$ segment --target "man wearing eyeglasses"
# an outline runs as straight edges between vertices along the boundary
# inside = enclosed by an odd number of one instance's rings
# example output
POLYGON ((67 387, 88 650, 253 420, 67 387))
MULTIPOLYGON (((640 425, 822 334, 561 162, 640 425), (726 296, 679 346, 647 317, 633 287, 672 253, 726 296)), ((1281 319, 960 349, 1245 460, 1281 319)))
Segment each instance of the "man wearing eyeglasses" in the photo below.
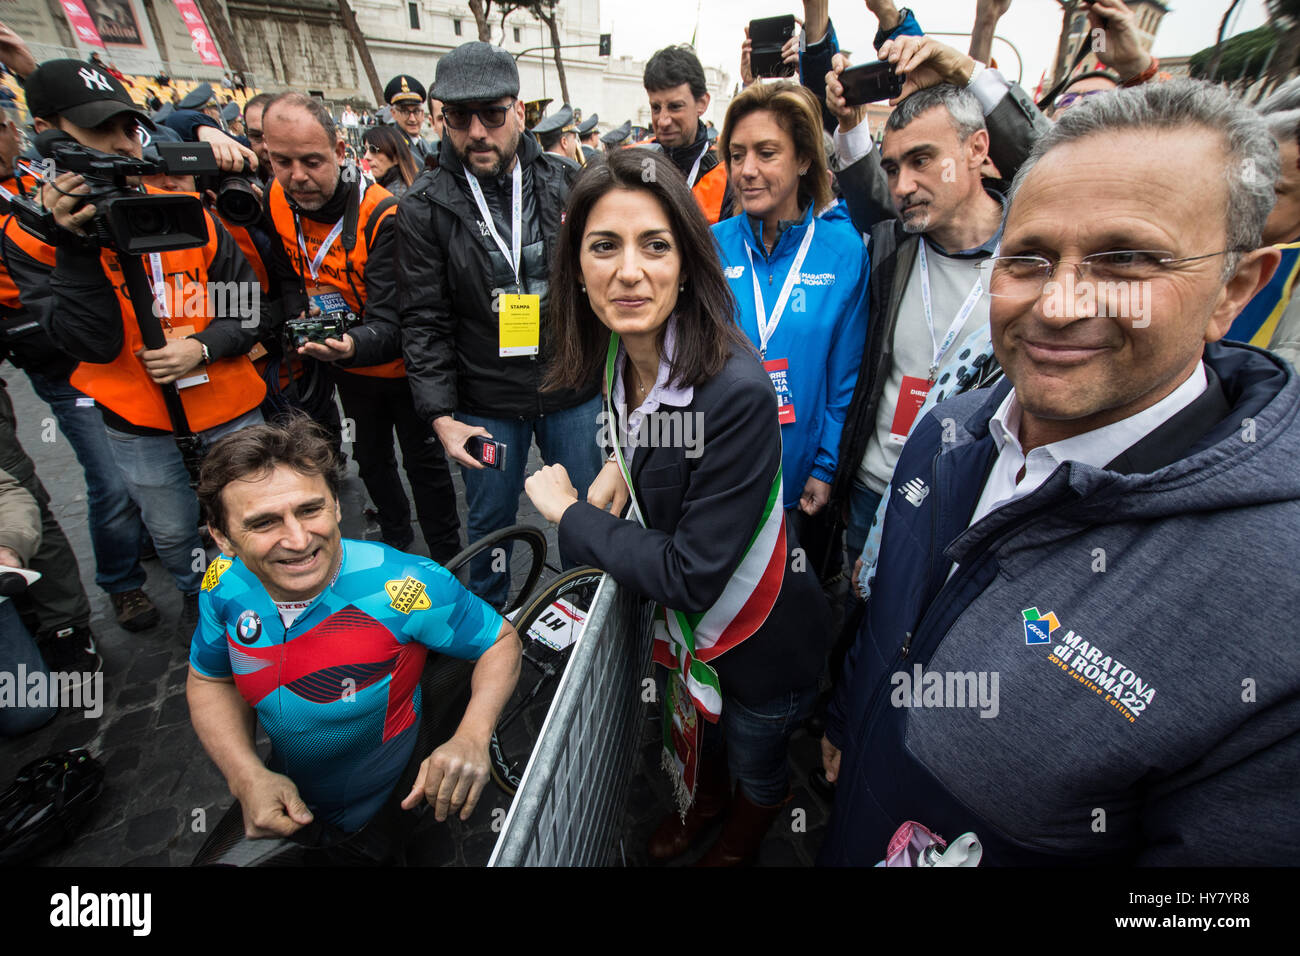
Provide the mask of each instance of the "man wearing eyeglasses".
POLYGON ((388 82, 384 92, 385 101, 389 104, 392 117, 397 128, 406 141, 418 168, 423 168, 430 147, 421 134, 425 116, 425 88, 415 77, 407 75, 398 75, 388 82))
POLYGON ((906 820, 951 840, 972 832, 982 846, 982 865, 1277 865, 1299 854, 1300 659, 1288 634, 1300 592, 1300 476, 1300 378, 1290 365, 1261 350, 1222 340, 1235 316, 1268 280, 1279 262, 1278 250, 1259 246, 1278 171, 1277 150, 1262 119, 1219 86, 1180 79, 1093 98, 1069 110, 1036 144, 1014 180, 999 254, 983 266, 993 346, 1005 381, 943 402, 916 424, 898 461, 872 596, 831 709, 822 757, 838 792, 821 862, 839 865, 873 865, 906 820))
MULTIPOLYGON (((541 334, 548 294, 548 250, 555 243, 575 168, 541 150, 534 138, 524 135, 524 104, 518 99, 519 78, 513 57, 501 48, 477 41, 461 45, 439 60, 432 95, 442 102, 445 127, 436 169, 427 169, 398 203, 398 283, 406 364, 419 416, 432 424, 448 456, 461 464, 467 497, 469 542, 514 523, 531 442, 536 437, 545 462, 563 464, 581 490, 594 479, 601 462, 594 437, 599 400, 596 380, 580 391, 540 392, 548 355, 541 334), (486 468, 465 446, 476 435, 506 444, 503 467, 486 468)), ((504 564, 489 557, 471 567, 470 589, 498 607, 505 596, 504 564)))

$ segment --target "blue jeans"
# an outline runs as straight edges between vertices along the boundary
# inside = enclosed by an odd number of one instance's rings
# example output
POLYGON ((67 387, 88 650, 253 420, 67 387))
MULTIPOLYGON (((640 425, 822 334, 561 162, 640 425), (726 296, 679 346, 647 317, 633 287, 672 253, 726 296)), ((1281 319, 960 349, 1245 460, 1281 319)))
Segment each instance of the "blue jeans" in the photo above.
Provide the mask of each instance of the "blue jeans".
POLYGON ((882 496, 854 481, 850 492, 849 505, 849 518, 845 534, 845 543, 850 569, 861 555, 882 496))
MULTIPOLYGON (((171 574, 181 592, 188 595, 199 592, 203 562, 195 562, 203 550, 198 532, 199 503, 189 484, 189 475, 172 435, 139 436, 107 428, 112 454, 132 496, 140 505, 143 521, 152 536, 160 561, 171 574)), ((200 433, 205 444, 209 445, 220 437, 263 421, 260 410, 256 408, 233 420, 200 433)))
POLYGON ((25 370, 35 393, 50 406, 64 435, 71 445, 84 473, 87 495, 87 509, 91 542, 95 557, 97 585, 111 595, 142 587, 147 577, 138 557, 144 530, 139 509, 129 494, 127 486, 113 459, 107 432, 99 409, 91 405, 79 407, 76 402, 87 397, 65 380, 51 379, 30 370, 25 370))
MULTIPOLYGON (((564 465, 581 501, 585 499, 586 491, 600 470, 602 463, 597 416, 601 408, 601 400, 599 395, 580 405, 533 419, 503 419, 459 413, 457 419, 468 425, 485 427, 494 439, 507 444, 506 467, 500 470, 462 468, 468 508, 468 541, 470 545, 491 532, 515 524, 532 439, 535 435, 544 463, 564 465)), ((469 588, 489 603, 499 607, 505 602, 508 590, 507 575, 492 570, 492 555, 486 554, 472 561, 469 588)))
MULTIPOLYGON (((25 683, 18 684, 19 664, 23 665, 26 675, 37 673, 48 675, 48 669, 35 643, 20 618, 11 600, 4 600, 0 605, 0 672, 7 672, 15 683, 15 691, 19 701, 25 700, 27 689, 25 683)), ((57 714, 58 707, 48 705, 38 707, 16 706, 0 706, 0 736, 11 737, 20 735, 36 729, 45 724, 57 714)))
POLYGON ((771 807, 780 804, 790 792, 788 744, 793 733, 813 711, 817 695, 816 686, 783 694, 758 705, 746 705, 724 693, 720 726, 704 722, 704 747, 709 750, 725 745, 728 769, 732 780, 751 802, 759 806, 771 807))

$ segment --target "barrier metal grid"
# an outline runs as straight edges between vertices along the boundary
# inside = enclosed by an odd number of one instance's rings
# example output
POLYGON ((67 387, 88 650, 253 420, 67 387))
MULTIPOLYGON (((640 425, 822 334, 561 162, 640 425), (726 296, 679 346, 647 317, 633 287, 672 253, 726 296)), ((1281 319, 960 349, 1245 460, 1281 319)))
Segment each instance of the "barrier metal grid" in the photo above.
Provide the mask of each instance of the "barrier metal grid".
POLYGON ((652 605, 627 591, 623 591, 607 576, 599 587, 582 637, 575 647, 488 865, 493 866, 598 866, 619 862, 617 843, 632 762, 639 741, 642 717, 641 684, 650 667, 652 605))

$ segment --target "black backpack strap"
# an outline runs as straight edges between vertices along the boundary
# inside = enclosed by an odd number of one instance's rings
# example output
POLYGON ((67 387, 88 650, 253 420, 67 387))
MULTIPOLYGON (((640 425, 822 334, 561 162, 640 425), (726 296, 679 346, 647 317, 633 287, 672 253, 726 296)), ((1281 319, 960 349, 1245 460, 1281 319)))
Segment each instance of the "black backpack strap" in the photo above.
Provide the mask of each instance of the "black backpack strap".
POLYGON ((398 201, 396 197, 389 196, 378 203, 372 211, 364 228, 365 245, 367 250, 371 247, 374 232, 382 215, 389 209, 397 205, 398 201))

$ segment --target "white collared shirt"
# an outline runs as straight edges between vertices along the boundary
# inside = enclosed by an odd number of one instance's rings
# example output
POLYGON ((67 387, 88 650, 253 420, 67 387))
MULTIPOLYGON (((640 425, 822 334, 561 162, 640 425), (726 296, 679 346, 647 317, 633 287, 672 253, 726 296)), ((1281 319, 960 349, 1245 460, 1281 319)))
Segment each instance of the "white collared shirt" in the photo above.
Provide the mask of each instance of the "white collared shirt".
POLYGON ((1101 468, 1148 435, 1198 398, 1207 389, 1207 378, 1203 362, 1198 362, 1194 370, 1183 383, 1161 401, 1127 418, 1088 432, 1035 448, 1025 456, 1018 436, 1022 411, 1012 388, 989 423, 989 431, 998 449, 998 454, 970 522, 971 526, 994 510, 1033 493, 1064 461, 1075 461, 1101 468), (1026 472, 1018 483, 1016 479, 1022 467, 1026 472))
MULTIPOLYGON (((663 356, 660 361, 655 384, 640 404, 629 415, 625 409, 624 376, 627 353, 624 344, 620 342, 616 358, 612 400, 615 410, 626 423, 626 435, 629 440, 623 443, 624 460, 629 466, 640 443, 636 439, 648 416, 662 405, 685 407, 693 403, 693 386, 674 387, 669 384, 671 358, 675 355, 676 335, 676 315, 670 317, 665 331, 663 356)), ((615 441, 621 436, 615 434, 615 441)))

